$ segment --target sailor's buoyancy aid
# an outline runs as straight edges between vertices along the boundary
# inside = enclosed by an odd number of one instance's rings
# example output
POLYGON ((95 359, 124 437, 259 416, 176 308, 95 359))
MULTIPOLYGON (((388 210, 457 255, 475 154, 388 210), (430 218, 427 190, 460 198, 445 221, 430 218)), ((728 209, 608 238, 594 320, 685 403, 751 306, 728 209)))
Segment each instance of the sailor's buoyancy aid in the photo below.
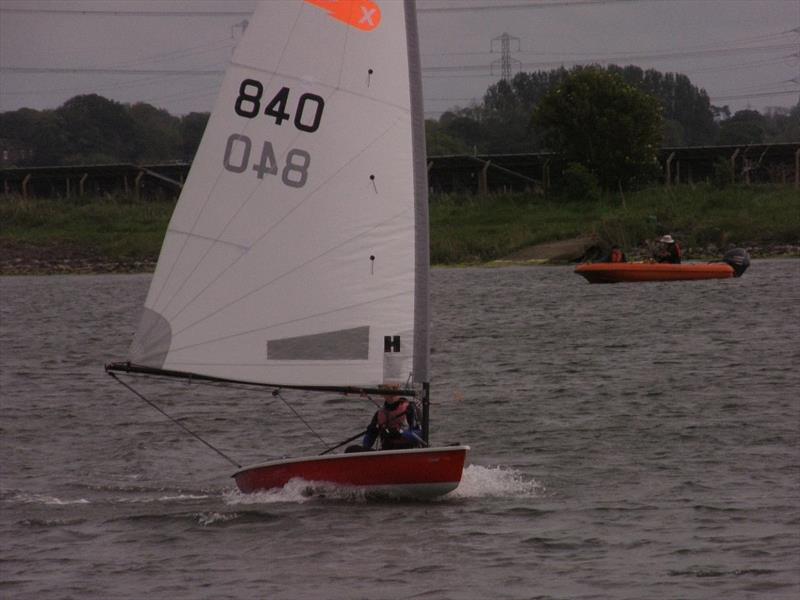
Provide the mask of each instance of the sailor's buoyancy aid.
POLYGON ((613 263, 618 263, 623 262, 623 254, 622 250, 618 248, 611 249, 610 260, 613 263))
POLYGON ((377 416, 377 422, 378 426, 381 430, 398 431, 406 431, 410 426, 407 419, 406 414, 410 403, 404 399, 400 399, 393 408, 384 407, 379 410, 377 416))

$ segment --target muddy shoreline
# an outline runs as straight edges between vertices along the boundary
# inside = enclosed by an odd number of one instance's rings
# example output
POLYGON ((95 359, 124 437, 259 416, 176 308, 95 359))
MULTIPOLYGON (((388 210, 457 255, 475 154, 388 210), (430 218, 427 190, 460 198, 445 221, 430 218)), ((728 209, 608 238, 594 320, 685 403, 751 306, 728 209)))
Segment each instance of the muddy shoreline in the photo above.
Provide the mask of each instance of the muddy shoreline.
MULTIPOLYGON (((88 248, 83 248, 73 244, 57 244, 41 245, 4 241, 0 241, 0 276, 20 275, 98 274, 149 273, 155 270, 157 256, 138 258, 110 258, 88 248)), ((552 265, 573 264, 579 262, 586 250, 586 239, 582 239, 542 244, 521 250, 507 257, 485 263, 478 263, 469 266, 552 265)), ((800 258, 800 245, 782 244, 744 244, 753 259, 770 258, 800 258)), ((686 253, 687 260, 719 260, 724 252, 715 248, 689 249, 686 253)), ((633 249, 627 254, 630 261, 646 259, 645 249, 633 249)))
POLYGON ((155 268, 157 257, 121 259, 108 257, 90 248, 84 248, 74 244, 65 243, 42 245, 14 242, 0 241, 0 275, 45 275, 68 274, 103 274, 153 272, 155 268))

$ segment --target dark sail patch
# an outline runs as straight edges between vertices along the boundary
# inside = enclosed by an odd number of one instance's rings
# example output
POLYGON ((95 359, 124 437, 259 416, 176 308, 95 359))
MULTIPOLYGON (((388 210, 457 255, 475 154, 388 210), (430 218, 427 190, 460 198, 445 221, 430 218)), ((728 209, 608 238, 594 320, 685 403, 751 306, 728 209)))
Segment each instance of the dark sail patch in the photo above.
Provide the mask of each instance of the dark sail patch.
POLYGON ((367 360, 369 353, 369 325, 355 328, 309 335, 267 341, 267 360, 367 360))

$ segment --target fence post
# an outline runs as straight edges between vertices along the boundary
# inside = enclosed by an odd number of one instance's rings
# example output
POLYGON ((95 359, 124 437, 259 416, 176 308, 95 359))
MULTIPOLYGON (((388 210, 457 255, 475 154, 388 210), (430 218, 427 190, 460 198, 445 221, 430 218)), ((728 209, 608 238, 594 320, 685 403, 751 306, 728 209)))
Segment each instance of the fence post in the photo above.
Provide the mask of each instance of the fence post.
POLYGON ((84 172, 79 181, 79 196, 83 198, 85 191, 85 183, 88 178, 88 173, 84 172))
POLYGON ((800 190, 800 148, 798 148, 795 153, 795 188, 800 190))
POLYGON ((665 165, 666 167, 666 187, 671 187, 672 179, 672 175, 671 168, 672 162, 675 157, 675 152, 673 151, 668 157, 665 165))
POLYGON ((135 178, 134 183, 134 194, 136 199, 138 200, 140 196, 140 184, 141 180, 145 174, 144 171, 140 171, 135 178))
POLYGON ((492 161, 486 161, 479 175, 479 192, 483 195, 488 195, 488 179, 487 172, 490 165, 492 161))
POLYGON ((31 179, 31 174, 26 174, 26 175, 22 181, 22 189, 23 197, 26 201, 28 198, 28 184, 31 179))
POLYGON ((545 191, 545 197, 547 197, 547 193, 550 187, 550 164, 551 160, 548 158, 545 162, 542 169, 542 175, 543 183, 545 191))
POLYGON ((736 168, 736 159, 741 149, 742 148, 737 148, 735 152, 733 154, 730 159, 731 163, 731 170, 733 177, 733 181, 735 182, 737 177, 736 168))

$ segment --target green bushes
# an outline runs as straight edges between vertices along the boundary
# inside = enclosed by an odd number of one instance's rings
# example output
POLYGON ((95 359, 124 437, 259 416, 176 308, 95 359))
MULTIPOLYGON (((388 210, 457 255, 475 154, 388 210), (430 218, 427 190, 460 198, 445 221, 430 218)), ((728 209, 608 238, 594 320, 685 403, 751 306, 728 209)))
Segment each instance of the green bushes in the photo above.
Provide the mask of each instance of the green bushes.
POLYGON ((5 196, 0 198, 0 220, 2 227, 0 238, 6 241, 20 242, 44 246, 56 246, 60 244, 68 244, 85 248, 112 258, 155 258, 158 254, 174 204, 170 203, 140 201, 124 196, 76 199, 26 199, 5 196))
POLYGON ((626 194, 624 204, 618 194, 606 193, 596 200, 571 198, 550 200, 523 194, 496 195, 482 198, 470 196, 434 196, 431 201, 431 259, 434 264, 477 262, 501 258, 528 245, 586 235, 595 235, 602 244, 617 244, 629 251, 664 233, 671 233, 679 239, 684 247, 700 255, 711 245, 721 249, 729 244, 800 244, 800 201, 796 190, 789 187, 765 186, 733 186, 720 190, 711 185, 669 187, 657 187, 626 194))
POLYGON ((584 166, 576 163, 571 163, 564 169, 563 178, 563 187, 560 191, 560 196, 566 199, 572 199, 582 201, 599 201, 602 196, 601 188, 598 180, 596 176, 584 166))
MULTIPOLYGON (((548 198, 533 194, 467 195, 433 195, 430 202, 431 260, 433 264, 477 263, 502 258, 530 245, 590 235, 607 244, 617 244, 629 251, 658 235, 669 232, 680 240, 684 248, 696 254, 712 245, 719 249, 729 244, 741 245, 796 244, 800 243, 800 201, 796 190, 790 187, 764 186, 731 186, 721 190, 712 185, 668 187, 659 187, 626 194, 624 203, 619 195, 609 192, 592 199, 585 194, 572 199, 548 198)), ((0 241, 25 243, 45 247, 67 244, 87 249, 112 259, 154 259, 158 255, 174 204, 170 202, 141 201, 130 197, 110 197, 64 200, 25 200, 20 197, 0 197, 0 241)))

